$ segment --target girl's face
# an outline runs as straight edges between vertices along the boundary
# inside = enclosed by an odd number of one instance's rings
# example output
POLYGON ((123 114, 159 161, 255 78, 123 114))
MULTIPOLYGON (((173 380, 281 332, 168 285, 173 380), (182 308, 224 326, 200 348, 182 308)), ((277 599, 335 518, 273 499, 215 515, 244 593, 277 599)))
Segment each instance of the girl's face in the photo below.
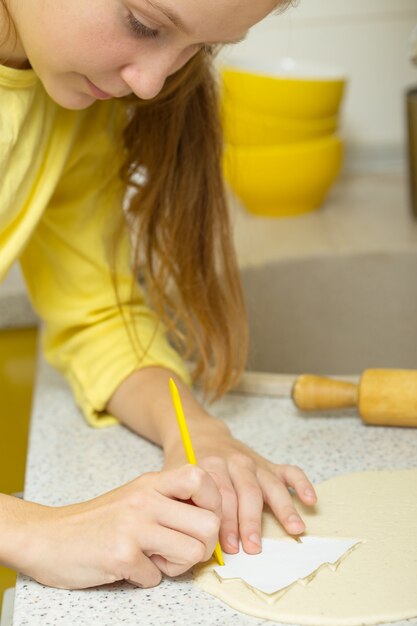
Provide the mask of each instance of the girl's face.
POLYGON ((38 75, 52 99, 65 108, 74 109, 86 108, 98 99, 124 96, 133 92, 141 99, 150 99, 159 93, 167 77, 182 67, 204 44, 231 42, 241 39, 249 27, 262 19, 276 7, 278 0, 24 0, 6 0, 18 34, 18 44, 9 58, 22 63, 27 59, 38 75))

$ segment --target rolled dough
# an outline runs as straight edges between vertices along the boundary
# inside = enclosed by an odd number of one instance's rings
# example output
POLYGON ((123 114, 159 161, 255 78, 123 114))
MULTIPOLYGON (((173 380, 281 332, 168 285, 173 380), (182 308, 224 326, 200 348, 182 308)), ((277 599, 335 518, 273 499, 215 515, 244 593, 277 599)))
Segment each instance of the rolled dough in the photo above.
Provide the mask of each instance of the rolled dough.
MULTIPOLYGON (((417 616, 417 469, 400 471, 377 471, 361 472, 339 476, 317 485, 318 504, 313 511, 294 500, 295 505, 306 523, 306 535, 332 537, 360 537, 364 542, 341 561, 336 569, 323 565, 311 579, 293 583, 284 594, 278 592, 277 597, 254 590, 241 581, 221 581, 213 571, 213 563, 204 564, 195 569, 195 579, 202 588, 237 610, 257 617, 291 624, 325 626, 357 626, 409 619, 417 616)), ((263 537, 282 537, 286 534, 270 512, 264 512, 263 537)))

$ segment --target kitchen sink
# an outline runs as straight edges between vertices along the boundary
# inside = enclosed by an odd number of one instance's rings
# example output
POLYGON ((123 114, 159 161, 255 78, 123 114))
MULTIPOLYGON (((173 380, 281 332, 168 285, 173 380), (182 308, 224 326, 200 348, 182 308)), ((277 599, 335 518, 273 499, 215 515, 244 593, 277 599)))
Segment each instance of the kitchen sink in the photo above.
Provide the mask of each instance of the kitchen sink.
POLYGON ((242 280, 249 314, 250 328, 250 352, 248 368, 256 371, 298 374, 305 372, 322 374, 351 375, 360 373, 367 368, 417 368, 417 251, 387 252, 320 256, 280 261, 242 269, 242 280))

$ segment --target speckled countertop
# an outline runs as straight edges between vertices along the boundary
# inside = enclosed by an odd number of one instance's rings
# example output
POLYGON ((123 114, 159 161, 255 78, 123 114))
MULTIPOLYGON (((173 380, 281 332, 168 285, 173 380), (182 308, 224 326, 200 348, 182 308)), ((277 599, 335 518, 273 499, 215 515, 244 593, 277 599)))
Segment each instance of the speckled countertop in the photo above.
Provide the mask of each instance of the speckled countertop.
MULTIPOLYGON (((59 375, 41 361, 33 410, 25 494, 27 499, 50 505, 61 505, 90 498, 130 480, 139 473, 156 470, 160 467, 162 455, 159 449, 121 426, 96 431, 87 426, 74 404, 67 385, 59 375)), ((342 473, 371 469, 401 469, 416 466, 417 429, 382 428, 365 426, 353 412, 343 417, 304 417, 299 415, 288 398, 230 394, 213 407, 213 412, 226 420, 235 435, 272 460, 301 465, 316 483, 342 473)), ((189 573, 175 580, 164 580, 159 587, 148 590, 135 588, 126 583, 80 591, 70 591, 47 588, 21 575, 17 583, 13 626, 49 626, 54 625, 101 626, 126 625, 157 626, 185 625, 190 626, 256 626, 273 623, 240 614, 196 587, 189 573)), ((397 626, 417 625, 416 620, 397 622, 397 626)))

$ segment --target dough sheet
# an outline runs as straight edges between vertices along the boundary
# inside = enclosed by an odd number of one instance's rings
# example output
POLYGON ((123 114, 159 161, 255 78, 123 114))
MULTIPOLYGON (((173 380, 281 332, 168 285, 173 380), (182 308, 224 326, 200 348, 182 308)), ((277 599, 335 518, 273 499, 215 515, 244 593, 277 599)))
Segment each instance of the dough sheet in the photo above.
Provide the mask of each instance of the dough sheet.
MULTIPOLYGON (((286 589, 276 594, 265 594, 238 580, 223 581, 214 573, 212 561, 195 569, 195 577, 197 584, 232 607, 247 614, 281 623, 317 626, 361 626, 409 619, 417 616, 417 469, 410 470, 357 472, 336 477, 317 485, 318 503, 314 509, 305 508, 296 498, 294 503, 306 523, 307 535, 319 537, 357 538, 364 541, 338 562, 337 567, 324 565, 306 579, 294 583, 286 589)), ((284 531, 271 513, 266 510, 263 520, 263 536, 274 538, 286 537, 284 531)))

